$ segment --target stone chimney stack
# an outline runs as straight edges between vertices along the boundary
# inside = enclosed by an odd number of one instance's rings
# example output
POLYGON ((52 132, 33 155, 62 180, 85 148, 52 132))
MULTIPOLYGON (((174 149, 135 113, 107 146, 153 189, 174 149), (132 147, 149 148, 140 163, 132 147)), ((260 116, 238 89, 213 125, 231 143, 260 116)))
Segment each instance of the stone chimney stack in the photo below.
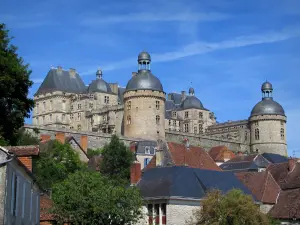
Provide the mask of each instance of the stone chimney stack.
POLYGON ((163 154, 163 142, 160 140, 158 140, 158 143, 156 148, 155 149, 156 166, 159 167, 163 166, 164 155, 163 154))
POLYGON ((289 171, 291 171, 295 168, 296 164, 296 160, 294 158, 290 157, 288 160, 288 167, 289 171))
POLYGON ((139 163, 136 159, 136 162, 135 160, 131 166, 130 173, 130 174, 131 185, 136 185, 141 178, 142 174, 141 170, 141 166, 140 161, 139 163))

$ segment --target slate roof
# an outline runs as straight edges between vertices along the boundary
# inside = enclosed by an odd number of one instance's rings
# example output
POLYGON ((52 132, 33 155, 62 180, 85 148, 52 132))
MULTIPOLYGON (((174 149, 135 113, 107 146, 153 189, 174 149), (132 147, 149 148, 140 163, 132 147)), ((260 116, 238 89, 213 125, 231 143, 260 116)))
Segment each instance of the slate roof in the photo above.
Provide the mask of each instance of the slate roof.
POLYGON ((235 156, 235 154, 225 146, 216 146, 212 148, 208 152, 210 156, 215 162, 224 162, 225 160, 225 156, 226 156, 230 159, 233 159, 235 156), (229 155, 226 155, 227 153, 229 155))
POLYGON ((11 152, 13 152, 17 157, 26 156, 35 156, 39 155, 40 150, 38 145, 29 145, 27 146, 6 146, 5 148, 11 152))
POLYGON ((276 182, 271 174, 272 173, 266 172, 268 171, 265 171, 261 172, 246 172, 236 173, 237 178, 247 187, 260 202, 268 204, 275 204, 277 198, 280 191, 280 187, 276 182))
POLYGON ((269 161, 269 162, 274 163, 283 163, 288 161, 288 158, 284 156, 278 154, 270 153, 264 153, 261 155, 269 161))
POLYGON ((206 170, 195 168, 176 166, 170 167, 162 167, 150 169, 144 172, 142 178, 137 185, 141 191, 142 196, 146 199, 164 199, 177 198, 196 199, 200 199, 204 197, 207 191, 214 189, 218 189, 225 193, 234 188, 241 189, 246 194, 252 195, 250 191, 237 179, 233 173, 229 172, 206 170))
POLYGON ((266 168, 270 163, 269 161, 265 159, 262 155, 258 154, 259 155, 251 155, 247 156, 241 155, 243 156, 237 156, 219 166, 224 170, 231 171, 235 171, 244 172, 252 170, 256 171, 260 168, 266 168))
POLYGON ((35 95, 55 91, 61 91, 71 93, 78 93, 85 92, 87 88, 86 87, 81 78, 77 72, 73 72, 67 71, 60 69, 51 69, 42 83, 39 88, 35 95))
MULTIPOLYGON (((192 146, 190 146, 188 150, 185 145, 171 142, 167 142, 162 145, 162 149, 164 156, 162 165, 165 166, 172 166, 170 165, 182 166, 186 165, 186 166, 194 168, 199 168, 203 169, 221 171, 220 167, 218 167, 214 161, 205 150, 200 147, 192 146)), ((156 167, 156 157, 154 156, 146 167, 145 170, 156 167)))
POLYGON ((118 97, 121 104, 123 104, 123 95, 126 89, 127 88, 119 87, 118 88, 118 97))

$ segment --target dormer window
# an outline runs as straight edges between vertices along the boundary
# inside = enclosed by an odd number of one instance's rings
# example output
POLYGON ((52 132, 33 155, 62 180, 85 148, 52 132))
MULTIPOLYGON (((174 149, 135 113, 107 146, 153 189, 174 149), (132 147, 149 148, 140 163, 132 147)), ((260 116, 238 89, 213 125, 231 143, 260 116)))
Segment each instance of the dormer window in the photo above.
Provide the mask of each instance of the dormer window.
POLYGON ((145 149, 145 154, 150 154, 150 146, 146 146, 145 149))
POLYGON ((175 117, 177 116, 177 112, 173 111, 175 112, 172 112, 172 116, 175 117))
POLYGON ((185 118, 188 118, 189 116, 189 112, 187 110, 185 113, 185 118))

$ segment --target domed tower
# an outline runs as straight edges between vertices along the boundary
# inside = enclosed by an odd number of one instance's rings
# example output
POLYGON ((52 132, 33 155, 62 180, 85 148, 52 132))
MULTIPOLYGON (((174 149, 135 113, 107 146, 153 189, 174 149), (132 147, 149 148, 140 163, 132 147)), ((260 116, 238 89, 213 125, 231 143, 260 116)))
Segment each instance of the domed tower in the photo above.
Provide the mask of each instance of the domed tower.
POLYGON ((165 93, 159 79, 152 74, 150 68, 151 58, 148 52, 141 52, 138 57, 138 72, 134 74, 127 84, 124 94, 124 136, 139 138, 156 140, 165 138, 165 130, 164 126, 165 120, 165 93))
POLYGON ((251 132, 251 140, 250 147, 251 151, 259 153, 273 153, 282 155, 287 156, 286 131, 286 121, 287 119, 283 108, 280 104, 273 100, 272 94, 273 92, 273 88, 271 83, 266 81, 262 85, 261 89, 262 93, 262 101, 258 102, 254 107, 251 112, 249 120, 251 132))

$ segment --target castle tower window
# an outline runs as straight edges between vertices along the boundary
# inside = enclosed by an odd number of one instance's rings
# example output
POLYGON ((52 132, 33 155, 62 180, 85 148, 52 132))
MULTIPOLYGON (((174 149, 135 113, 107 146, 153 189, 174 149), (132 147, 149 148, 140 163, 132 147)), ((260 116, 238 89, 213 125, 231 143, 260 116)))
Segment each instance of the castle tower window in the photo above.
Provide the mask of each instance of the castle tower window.
POLYGON ((37 104, 36 107, 36 114, 39 114, 39 104, 37 104))
POLYGON ((75 128, 72 126, 70 126, 71 131, 73 129, 75 128))
POLYGON ((92 94, 90 94, 89 98, 92 99, 94 99, 94 95, 92 94))
POLYGON ((72 106, 71 104, 70 109, 73 110, 73 105, 72 106))
POLYGON ((257 121, 254 123, 256 127, 257 125, 258 127, 258 121, 257 121))
POLYGON ((70 119, 72 120, 74 118, 73 114, 70 114, 70 119))
POLYGON ((77 130, 80 131, 81 129, 81 127, 80 123, 77 127, 77 130))
POLYGON ((156 117, 156 124, 160 124, 160 116, 158 114, 156 117))
POLYGON ((169 120, 169 125, 171 125, 171 120, 169 120))
POLYGON ((255 130, 255 140, 259 140, 259 129, 257 127, 255 130))
POLYGON ((50 111, 54 110, 53 109, 53 102, 54 101, 50 100, 50 111))
POLYGON ((105 96, 104 99, 104 103, 108 104, 109 102, 109 96, 105 96))
POLYGON ((93 109, 91 108, 93 108, 93 103, 89 103, 89 108, 93 109))
POLYGON ((78 109, 81 109, 81 104, 78 104, 78 109))
POLYGON ((131 108, 131 101, 128 101, 127 104, 127 109, 130 110, 131 108))
POLYGON ((78 113, 78 120, 81 120, 81 113, 78 113))
POLYGON ((46 104, 47 103, 43 102, 43 113, 46 109, 46 104))
POLYGON ((199 112, 199 118, 202 119, 203 117, 203 112, 199 112))
POLYGON ((130 125, 131 123, 131 116, 127 116, 127 125, 130 125))
POLYGON ((187 124, 184 124, 184 132, 188 133, 189 131, 189 124, 185 123, 187 124))
POLYGON ((189 116, 189 112, 187 110, 185 113, 185 118, 188 118, 189 116))
POLYGON ((281 139, 282 140, 284 140, 285 136, 284 135, 284 129, 282 127, 280 131, 281 139))
POLYGON ((62 102, 62 109, 65 110, 66 110, 66 101, 64 99, 62 102))
POLYGON ((199 124, 199 133, 202 133, 203 132, 203 128, 202 124, 199 124))
POLYGON ((158 101, 156 101, 156 109, 159 110, 160 108, 160 102, 158 101))
POLYGON ((46 123, 45 122, 45 116, 43 116, 42 119, 42 124, 46 123))
POLYGON ((176 126, 176 120, 173 120, 173 126, 176 126))
POLYGON ((50 114, 49 116, 49 120, 51 123, 52 119, 52 114, 50 114))
POLYGON ((172 116, 175 117, 177 116, 177 113, 176 112, 172 112, 172 116))

